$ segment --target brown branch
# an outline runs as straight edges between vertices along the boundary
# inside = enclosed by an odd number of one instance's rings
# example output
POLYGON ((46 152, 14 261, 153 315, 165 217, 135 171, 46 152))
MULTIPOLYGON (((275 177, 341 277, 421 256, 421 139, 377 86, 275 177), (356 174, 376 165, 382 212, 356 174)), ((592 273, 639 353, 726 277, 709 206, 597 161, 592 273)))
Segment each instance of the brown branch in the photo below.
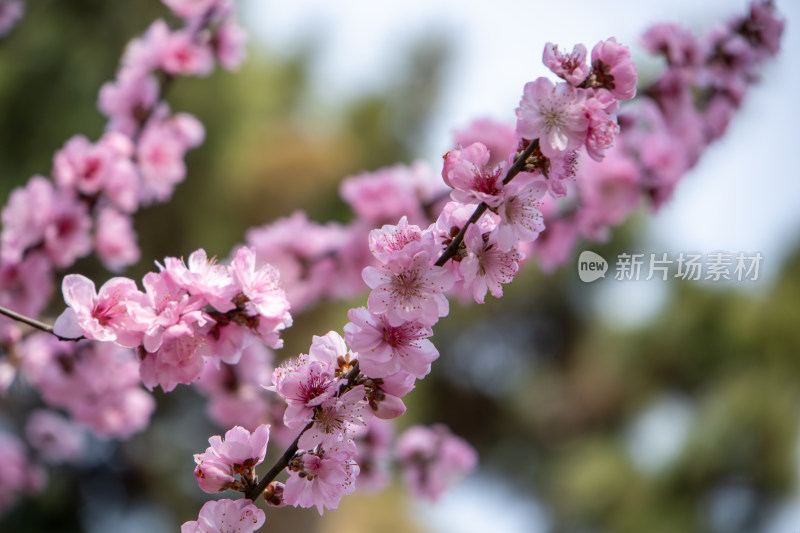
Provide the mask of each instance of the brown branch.
POLYGON ((50 334, 63 341, 68 341, 77 342, 86 338, 82 336, 75 338, 70 338, 64 337, 55 333, 52 325, 50 325, 20 314, 6 308, 0 306, 0 314, 12 319, 18 322, 23 323, 34 328, 50 334))
POLYGON ((291 445, 286 449, 282 455, 266 474, 263 479, 260 480, 258 484, 252 487, 245 493, 245 497, 254 502, 264 491, 269 483, 273 481, 278 474, 287 467, 289 463, 294 456, 298 449, 298 444, 299 440, 304 433, 314 425, 314 419, 307 424, 297 436, 291 445))
MULTIPOLYGON (((274 480, 280 472, 286 468, 298 449, 298 443, 303 433, 312 427, 315 421, 312 418, 297 436, 293 442, 259 482, 258 484, 252 487, 245 493, 245 497, 253 501, 259 497, 266 488, 268 484, 274 480)), ((347 381, 343 384, 338 394, 339 397, 346 391, 351 389, 361 375, 358 362, 357 360, 352 369, 344 377, 347 381)))

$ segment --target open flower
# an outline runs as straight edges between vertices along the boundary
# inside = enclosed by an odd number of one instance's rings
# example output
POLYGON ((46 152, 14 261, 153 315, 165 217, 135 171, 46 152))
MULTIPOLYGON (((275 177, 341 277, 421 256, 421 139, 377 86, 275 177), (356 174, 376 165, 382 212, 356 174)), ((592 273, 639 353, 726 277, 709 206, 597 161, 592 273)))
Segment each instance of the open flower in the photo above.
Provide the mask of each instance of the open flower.
POLYGON ((410 260, 406 257, 393 258, 380 268, 372 267, 363 268, 362 276, 367 285, 373 289, 368 299, 368 307, 373 313, 385 315, 390 325, 399 326, 406 322, 416 320, 424 324, 435 324, 439 317, 446 316, 449 311, 449 304, 444 292, 452 286, 454 279, 450 272, 442 268, 430 264, 430 258, 428 252, 419 252, 410 260))
POLYGON ((517 118, 517 133, 522 137, 529 140, 539 139, 542 153, 549 158, 565 155, 567 151, 579 148, 585 140, 588 124, 583 107, 586 99, 585 92, 563 82, 555 85, 546 78, 540 78, 525 85, 520 105, 516 110, 517 118))

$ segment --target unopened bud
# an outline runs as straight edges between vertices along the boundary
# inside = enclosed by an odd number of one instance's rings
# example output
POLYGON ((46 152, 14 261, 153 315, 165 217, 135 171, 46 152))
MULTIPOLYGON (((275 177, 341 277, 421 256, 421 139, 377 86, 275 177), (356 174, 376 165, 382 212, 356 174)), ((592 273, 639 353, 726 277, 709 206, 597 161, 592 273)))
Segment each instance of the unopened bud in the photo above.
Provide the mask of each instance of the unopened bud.
POLYGON ((274 481, 268 484, 264 492, 264 498, 268 505, 275 507, 281 507, 285 505, 284 498, 285 485, 282 482, 274 481))

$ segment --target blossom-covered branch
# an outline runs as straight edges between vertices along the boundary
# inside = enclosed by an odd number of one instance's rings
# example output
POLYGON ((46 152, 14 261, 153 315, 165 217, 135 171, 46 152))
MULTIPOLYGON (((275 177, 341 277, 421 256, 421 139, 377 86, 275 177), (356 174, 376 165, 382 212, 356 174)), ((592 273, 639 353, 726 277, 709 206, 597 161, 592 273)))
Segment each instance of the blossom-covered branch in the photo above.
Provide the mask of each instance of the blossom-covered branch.
MULTIPOLYGON (((236 425, 223 436, 210 437, 207 451, 195 455, 197 483, 204 492, 240 491, 245 499, 207 502, 197 520, 183 524, 183 533, 239 527, 250 532, 264 525, 265 514, 253 504, 263 496, 271 506, 316 507, 319 513, 337 508, 342 497, 354 491, 361 471, 360 436, 405 413, 404 397, 429 373, 439 353, 431 341, 435 324, 449 313, 449 295, 484 303, 487 292, 499 298, 530 254, 553 264, 574 246, 578 234, 598 238, 630 212, 629 197, 638 201, 643 190, 658 205, 708 142, 719 135, 741 92, 730 89, 753 81, 753 68, 776 52, 782 25, 770 4, 754 4, 749 15, 708 37, 702 46, 671 26, 649 31, 648 46, 668 56, 668 69, 628 113, 618 105, 636 94, 636 71, 627 48, 612 38, 565 53, 548 42, 542 60, 562 82, 541 78, 525 84, 513 128, 482 122, 459 134, 458 145, 445 154, 441 176, 445 186, 420 185, 420 172, 406 168, 350 179, 341 191, 359 216, 349 227, 314 226, 302 215, 251 231, 226 264, 198 250, 185 261, 170 256, 144 277, 141 291, 134 280, 116 276, 98 288, 88 277, 66 275, 61 288, 67 307, 51 331, 60 338, 109 342, 77 344, 93 354, 110 346, 136 350, 138 360, 126 363, 148 388, 174 389, 178 384, 199 383, 215 393, 214 380, 240 365, 260 369, 249 379, 278 400, 273 424, 236 425), (301 307, 339 290, 339 297, 363 291, 369 289, 366 305, 350 309, 343 330, 314 338, 307 353, 286 361, 264 379, 265 347, 279 348, 281 330, 291 325, 290 304, 301 307), (260 481, 255 468, 265 460, 268 442, 280 424, 294 439, 260 481), (676 153, 667 141, 686 128, 702 136, 676 153), (341 274, 345 288, 331 288, 332 274, 341 274), (433 202, 446 187, 450 197, 433 202)), ((36 256, 62 269, 87 252, 88 211, 100 217, 102 206, 128 213, 149 202, 166 201, 183 176, 182 153, 202 140, 202 128, 190 117, 172 114, 160 101, 164 89, 153 89, 157 71, 168 84, 176 74, 207 74, 214 54, 220 62, 233 61, 226 43, 237 42, 228 18, 230 4, 221 0, 164 0, 186 22, 187 30, 173 33, 160 21, 129 47, 117 80, 101 90, 101 107, 110 117, 109 131, 96 145, 75 137, 56 157, 54 172, 57 188, 41 177, 15 193, 3 215, 0 259, 26 272, 21 263, 36 256), (54 219, 32 208, 60 196, 74 200, 57 219, 61 234, 50 229, 54 219)), ((476 467, 475 451, 442 428, 407 432, 398 451, 416 491, 436 496, 448 475, 476 467)), ((32 335, 21 346, 47 354, 29 373, 56 405, 69 405, 69 401, 46 388, 53 378, 44 369, 60 358, 61 343, 54 338, 32 335)), ((265 400, 260 396, 225 413, 264 409, 265 400)), ((42 262, 38 269, 51 276, 54 266, 42 262)), ((102 221, 102 227, 115 227, 113 217, 102 221)))

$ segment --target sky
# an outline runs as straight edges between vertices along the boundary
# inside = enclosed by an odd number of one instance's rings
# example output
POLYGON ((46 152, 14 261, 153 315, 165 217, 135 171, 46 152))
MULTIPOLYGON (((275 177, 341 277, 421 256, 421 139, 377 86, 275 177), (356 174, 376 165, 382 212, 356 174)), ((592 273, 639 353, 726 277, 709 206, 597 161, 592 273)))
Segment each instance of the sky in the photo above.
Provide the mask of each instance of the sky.
MULTIPOLYGON (((635 60, 651 67, 638 43, 638 36, 653 23, 668 20, 700 32, 732 16, 744 13, 749 2, 739 0, 652 0, 640 2, 616 0, 540 2, 517 0, 470 2, 450 0, 406 0, 402 2, 367 2, 360 0, 304 0, 300 2, 266 2, 262 0, 240 0, 254 40, 280 54, 294 51, 311 36, 323 50, 312 69, 312 81, 320 88, 315 96, 325 104, 382 90, 392 77, 386 74, 399 67, 412 44, 425 34, 443 34, 455 43, 453 59, 447 70, 443 97, 420 156, 434 164, 450 147, 452 131, 482 116, 512 122, 524 83, 542 75, 550 75, 541 64, 541 51, 548 40, 568 49, 580 41, 588 46, 611 36, 630 46, 635 60)), ((800 70, 795 51, 800 50, 800 35, 795 26, 800 20, 800 1, 778 0, 777 5, 787 21, 782 52, 763 72, 762 82, 752 89, 725 137, 709 148, 696 168, 681 182, 671 203, 648 218, 638 252, 759 252, 764 256, 759 283, 741 284, 743 290, 767 290, 778 273, 783 259, 800 238, 800 145, 796 131, 800 113, 795 96, 800 83, 800 70)), ((669 294, 662 283, 627 283, 604 280, 593 303, 611 321, 630 326, 648 318, 660 308, 669 294)), ((422 513, 442 533, 464 507, 446 505, 422 513)), ((540 509, 522 506, 517 513, 508 513, 507 532, 530 531, 531 515, 540 516, 540 509)), ((800 507, 789 506, 775 516, 774 531, 779 531, 800 513, 800 507)), ((466 520, 459 532, 485 531, 479 520, 466 520)), ((539 520, 539 530, 546 530, 546 517, 539 520)), ((466 489, 456 499, 469 499, 466 489)))

